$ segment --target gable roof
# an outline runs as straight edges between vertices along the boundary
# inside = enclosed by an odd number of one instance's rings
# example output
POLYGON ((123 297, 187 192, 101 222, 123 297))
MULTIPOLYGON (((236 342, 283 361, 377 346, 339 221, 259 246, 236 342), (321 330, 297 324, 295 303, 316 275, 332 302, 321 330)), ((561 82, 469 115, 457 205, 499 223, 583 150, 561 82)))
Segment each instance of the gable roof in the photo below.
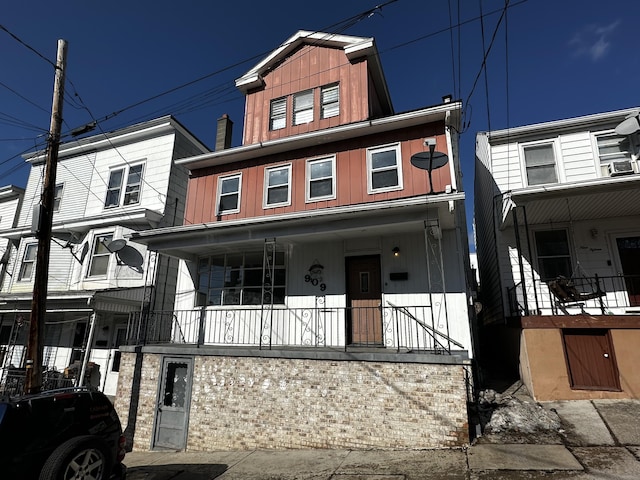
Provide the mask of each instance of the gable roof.
POLYGON ((370 37, 360 37, 321 32, 314 32, 303 30, 299 30, 265 58, 246 73, 235 81, 236 87, 245 94, 250 90, 264 86, 263 76, 277 65, 294 51, 304 45, 308 45, 343 49, 347 58, 352 62, 359 58, 366 57, 368 61, 369 73, 376 89, 382 96, 381 101, 388 106, 390 111, 393 111, 390 97, 374 38, 370 37))

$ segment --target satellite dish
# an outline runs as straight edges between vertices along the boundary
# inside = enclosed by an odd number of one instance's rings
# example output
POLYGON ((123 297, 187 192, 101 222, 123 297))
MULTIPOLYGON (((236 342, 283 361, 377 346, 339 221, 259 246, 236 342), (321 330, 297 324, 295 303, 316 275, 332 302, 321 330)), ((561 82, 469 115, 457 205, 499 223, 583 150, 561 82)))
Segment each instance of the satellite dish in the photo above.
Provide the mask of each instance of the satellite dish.
POLYGON ((121 250, 126 246, 126 240, 122 239, 117 239, 112 241, 107 244, 105 244, 105 246, 111 253, 120 251, 121 250))
POLYGON ((117 251, 117 256, 119 261, 123 264, 131 267, 136 270, 141 271, 144 259, 141 253, 135 248, 128 245, 125 245, 117 251))
POLYGON ((429 173, 429 177, 430 193, 434 193, 432 177, 432 171, 446 165, 448 161, 448 156, 441 152, 434 151, 435 145, 430 146, 430 150, 416 153, 411 157, 410 161, 413 166, 422 170, 427 170, 429 173))
POLYGON ((640 125, 639 120, 638 113, 629 116, 623 121, 615 127, 615 133, 619 135, 629 135, 634 133, 640 130, 640 125))

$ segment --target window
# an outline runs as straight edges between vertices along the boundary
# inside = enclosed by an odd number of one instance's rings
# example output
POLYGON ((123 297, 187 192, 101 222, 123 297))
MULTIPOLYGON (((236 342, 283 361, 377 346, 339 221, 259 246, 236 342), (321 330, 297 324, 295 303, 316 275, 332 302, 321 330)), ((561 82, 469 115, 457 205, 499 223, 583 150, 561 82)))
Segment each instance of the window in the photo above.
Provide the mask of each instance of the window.
POLYGON ((536 185, 550 183, 557 183, 557 179, 553 144, 538 145, 523 147, 528 185, 536 185))
POLYGON ((60 208, 60 204, 61 202, 64 184, 57 184, 55 187, 54 194, 53 212, 58 212, 60 208))
POLYGON ((286 98, 279 98, 271 101, 270 110, 270 130, 276 130, 284 128, 286 125, 286 98))
POLYGON ((21 281, 26 281, 31 280, 34 270, 35 263, 37 251, 37 243, 33 243, 26 245, 21 267, 20 270, 18 280, 21 281))
POLYGON ((107 274, 111 252, 106 247, 112 240, 113 236, 109 234, 107 235, 97 235, 94 240, 94 247, 92 253, 89 270, 89 276, 99 276, 107 274))
POLYGON ((265 170, 265 206, 270 207, 286 205, 290 204, 290 190, 289 185, 290 179, 291 165, 287 165, 279 167, 269 168, 265 170))
POLYGON ((223 177, 218 177, 218 214, 238 213, 240 206, 241 174, 236 174, 231 176, 223 177))
POLYGON ((263 261, 264 256, 263 252, 251 252, 231 254, 216 255, 200 259, 198 265, 198 281, 199 303, 207 305, 252 305, 271 304, 272 299, 274 304, 284 304, 286 279, 285 256, 283 252, 276 251, 273 259, 265 265, 263 261), (272 297, 267 294, 272 291, 272 297))
POLYGON ((325 119, 339 115, 339 85, 328 86, 322 87, 321 92, 321 118, 325 119))
POLYGON ((307 161, 307 201, 314 201, 331 199, 335 198, 335 157, 316 159, 307 161))
POLYGON ((105 202, 105 207, 125 206, 139 203, 143 171, 143 164, 138 164, 123 168, 115 169, 111 171, 107 187, 107 194, 105 202), (126 183, 123 194, 122 184, 126 173, 126 183))
POLYGON ((632 160, 631 153, 631 147, 629 137, 625 136, 619 136, 614 133, 610 133, 608 134, 600 135, 596 137, 601 170, 603 176, 609 176, 609 166, 614 162, 623 162, 632 160))
POLYGON ((298 125, 308 123, 313 121, 313 89, 302 92, 293 95, 293 125, 298 125))
POLYGON ((567 278, 571 278, 572 271, 571 259, 566 229, 557 230, 539 231, 535 232, 535 242, 538 259, 539 274, 541 279, 545 281, 554 279, 561 275, 567 278))
POLYGON ((368 188, 370 193, 375 193, 385 191, 397 190, 402 188, 401 180, 402 176, 400 158, 400 144, 394 145, 367 149, 368 188))

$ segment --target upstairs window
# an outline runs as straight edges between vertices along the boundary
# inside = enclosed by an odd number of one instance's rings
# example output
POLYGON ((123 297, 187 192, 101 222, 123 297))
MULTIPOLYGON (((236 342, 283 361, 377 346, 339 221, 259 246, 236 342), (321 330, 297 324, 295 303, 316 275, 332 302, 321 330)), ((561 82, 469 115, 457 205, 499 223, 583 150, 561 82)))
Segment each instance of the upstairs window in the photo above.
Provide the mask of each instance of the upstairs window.
POLYGON ((315 159, 307 161, 307 183, 306 190, 308 202, 331 199, 335 198, 335 157, 329 157, 327 158, 315 159))
POLYGON ((373 148, 367 149, 368 189, 370 193, 377 193, 387 191, 397 190, 402 188, 402 180, 400 145, 396 144, 394 145, 373 148))
POLYGON ((541 144, 543 145, 528 146, 523 148, 526 170, 527 179, 528 185, 537 185, 551 183, 557 183, 556 163, 554 153, 554 148, 553 144, 541 144))
POLYGON ((218 178, 218 199, 217 203, 218 207, 218 214, 227 214, 239 212, 240 206, 241 174, 238 174, 218 178))
POLYGON ((290 204, 290 187, 291 165, 287 165, 283 166, 275 167, 265 169, 265 197, 264 206, 269 207, 282 206, 290 204))
POLYGON ((622 173, 633 173, 633 166, 631 153, 632 147, 628 136, 620 136, 612 132, 608 134, 598 135, 596 138, 601 171, 602 176, 616 175, 622 173))
POLYGON ((293 95, 293 125, 305 124, 313 121, 314 112, 313 97, 313 89, 302 92, 293 95))
POLYGON ((19 281, 30 281, 34 272, 37 250, 37 243, 27 244, 26 246, 18 278, 19 281))
POLYGON ((286 98, 280 98, 271 101, 270 110, 270 130, 276 130, 280 129, 285 128, 286 124, 286 98))
POLYGON ((90 262, 89 271, 89 276, 102 276, 107 275, 111 253, 107 248, 107 245, 113 240, 113 235, 109 234, 104 235, 97 235, 94 239, 94 245, 90 262))
POLYGON ((198 265, 198 283, 199 303, 206 305, 242 305, 285 304, 286 273, 284 252, 276 251, 273 257, 269 256, 265 262, 264 253, 256 251, 240 253, 216 255, 199 259, 198 265))
POLYGON ((334 85, 322 87, 321 92, 321 118, 323 119, 333 117, 339 115, 339 85, 334 85))
POLYGON ((107 193, 105 201, 105 208, 136 204, 140 202, 140 196, 143 172, 143 163, 122 168, 111 170, 107 189, 107 193), (123 190, 123 181, 126 175, 126 183, 123 190))
POLYGON ((540 278, 544 281, 552 280, 560 276, 567 278, 572 278, 572 267, 568 239, 566 229, 555 230, 539 231, 535 232, 535 242, 538 259, 539 272, 540 278))
POLYGON ((64 184, 57 184, 55 187, 54 194, 53 212, 57 212, 60 210, 60 206, 62 198, 64 184))

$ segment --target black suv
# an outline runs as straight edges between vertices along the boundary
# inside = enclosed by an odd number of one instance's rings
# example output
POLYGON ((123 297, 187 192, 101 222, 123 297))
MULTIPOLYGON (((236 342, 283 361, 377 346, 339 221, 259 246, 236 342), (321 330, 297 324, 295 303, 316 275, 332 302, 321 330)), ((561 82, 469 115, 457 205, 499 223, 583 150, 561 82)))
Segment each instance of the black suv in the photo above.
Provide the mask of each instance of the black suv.
POLYGON ((15 479, 64 480, 79 479, 92 480, 125 479, 126 469, 122 463, 125 443, 120 422, 111 402, 103 393, 82 388, 71 388, 45 392, 11 399, 0 399, 0 477, 15 479))

